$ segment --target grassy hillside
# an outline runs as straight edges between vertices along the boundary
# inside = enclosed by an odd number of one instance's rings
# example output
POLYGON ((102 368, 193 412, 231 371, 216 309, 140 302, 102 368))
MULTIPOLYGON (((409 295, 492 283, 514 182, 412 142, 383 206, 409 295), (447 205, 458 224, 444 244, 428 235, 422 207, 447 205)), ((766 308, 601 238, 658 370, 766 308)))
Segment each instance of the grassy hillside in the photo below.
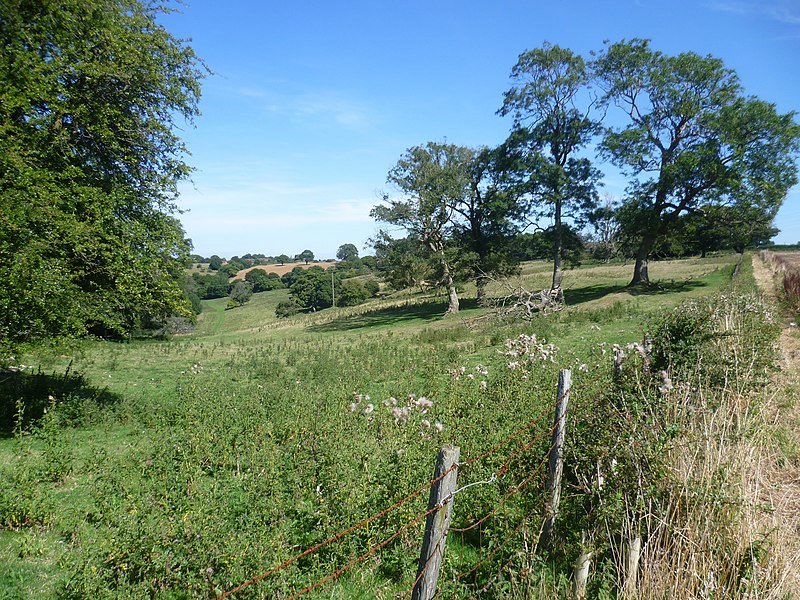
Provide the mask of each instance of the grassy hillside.
MULTIPOLYGON (((659 398, 657 370, 645 380, 631 358, 621 379, 612 380, 612 346, 638 342, 657 325, 673 333, 686 324, 659 320, 689 299, 713 316, 725 311, 701 298, 729 288, 734 256, 653 263, 650 274, 657 286, 636 292, 626 289, 630 266, 595 266, 569 271, 564 281, 567 309, 525 322, 496 322, 488 309, 475 306, 468 287, 462 313, 444 319, 445 298, 408 294, 363 305, 277 320, 273 312, 287 290, 256 294, 245 307, 225 311, 225 299, 206 302, 196 332, 161 342, 88 342, 78 355, 25 356, 36 372, 5 377, 4 437, 0 445, 0 547, 0 597, 214 597, 391 506, 430 480, 435 455, 443 443, 459 445, 463 462, 459 484, 480 483, 501 471, 500 484, 477 484, 458 497, 453 526, 462 529, 490 514, 481 524, 449 539, 442 585, 444 597, 468 597, 482 590, 491 597, 551 597, 562 594, 587 521, 623 529, 627 497, 580 491, 581 476, 606 466, 612 444, 633 444, 648 460, 654 487, 668 480, 669 466, 654 460, 675 442, 676 432, 657 420, 669 412, 675 420, 680 411, 630 398, 659 398), (572 368, 575 384, 571 460, 561 545, 548 557, 527 552, 542 520, 543 459, 549 449, 549 421, 558 370, 572 368), (658 435, 612 433, 624 421, 658 435), (511 346, 523 338, 529 346, 511 357, 511 346), (605 424, 594 422, 602 414, 615 415, 605 424)), ((343 575, 310 591, 310 597, 391 598, 413 586, 426 492, 240 592, 237 596, 286 598, 341 568, 343 575), (347 566, 397 530, 397 536, 353 567, 347 566)), ((596 595, 615 589, 613 548, 597 529, 596 595)), ((519 285, 538 290, 548 286, 549 265, 534 263, 525 266, 518 281, 497 282, 489 295, 500 296, 519 285)), ((720 340, 764 344, 769 340, 708 333, 703 352, 722 352, 720 340)), ((638 493, 663 514, 664 488, 646 488, 638 493)), ((629 483, 635 476, 626 466, 604 476, 629 483)), ((728 317, 748 314, 739 299, 728 317)), ((753 359, 748 372, 765 374, 763 364, 753 359)), ((675 370, 675 381, 701 377, 675 370)), ((721 353, 711 362, 728 364, 721 353)))

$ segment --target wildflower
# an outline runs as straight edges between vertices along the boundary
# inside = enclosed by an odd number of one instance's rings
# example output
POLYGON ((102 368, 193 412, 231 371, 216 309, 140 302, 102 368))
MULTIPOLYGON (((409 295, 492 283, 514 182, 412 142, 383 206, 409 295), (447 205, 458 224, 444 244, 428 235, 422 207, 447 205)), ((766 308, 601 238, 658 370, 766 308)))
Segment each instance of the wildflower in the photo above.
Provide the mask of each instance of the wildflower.
POLYGON ((481 366, 480 364, 475 367, 475 371, 481 375, 485 377, 486 376, 488 376, 488 369, 482 365, 481 366))
POLYGON ((421 424, 422 428, 428 428, 432 425, 431 424, 428 420, 424 419, 419 423, 421 424))
POLYGON ((373 412, 374 410, 374 406, 373 404, 369 404, 363 409, 363 413, 365 414, 369 414, 373 412))
POLYGON ((434 429, 439 433, 443 432, 444 426, 440 421, 439 423, 438 421, 434 423, 434 429))
POLYGON ((482 380, 479 384, 480 389, 483 390, 487 389, 488 384, 486 380, 482 380))
POLYGON ((585 363, 583 363, 579 365, 578 370, 581 372, 587 372, 588 370, 588 365, 585 363))
POLYGON ((398 449, 396 452, 398 458, 401 458, 405 453, 405 449, 398 449))
POLYGON ((467 378, 471 380, 474 380, 474 376, 471 372, 470 374, 467 374, 467 378))
POLYGON ((422 396, 413 404, 419 409, 422 414, 426 414, 429 409, 433 406, 433 402, 429 400, 426 397, 422 396))
POLYGON ((358 407, 358 403, 354 403, 356 402, 352 403, 348 406, 349 412, 354 412, 356 411, 358 407))
POLYGON ((507 368, 511 370, 516 370, 520 365, 521 364, 517 361, 512 361, 507 364, 507 368))

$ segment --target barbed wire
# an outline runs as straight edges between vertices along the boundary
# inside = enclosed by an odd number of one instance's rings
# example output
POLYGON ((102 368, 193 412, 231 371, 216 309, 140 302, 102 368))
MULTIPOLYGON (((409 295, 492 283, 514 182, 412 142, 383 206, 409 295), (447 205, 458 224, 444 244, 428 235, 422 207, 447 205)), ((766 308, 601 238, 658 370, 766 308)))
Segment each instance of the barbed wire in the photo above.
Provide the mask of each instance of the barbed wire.
MULTIPOLYGON (((244 589, 261 581, 307 556, 384 516, 433 486, 454 470, 474 464, 498 452, 501 448, 533 427, 546 416, 550 415, 555 406, 562 401, 564 396, 586 388, 605 377, 607 373, 600 373, 588 381, 573 387, 557 397, 555 401, 543 411, 518 428, 484 453, 453 465, 439 476, 413 491, 390 506, 360 521, 296 555, 263 573, 217 596, 214 600, 223 600, 244 589)), ((499 469, 494 472, 488 480, 477 481, 466 485, 449 494, 442 502, 415 517, 379 544, 374 545, 360 556, 291 596, 289 600, 296 598, 337 577, 387 545, 408 528, 439 509, 456 495, 476 485, 494 483, 506 474, 514 459, 554 432, 558 424, 554 421, 553 426, 524 444, 520 445, 508 455, 499 469)), ((463 533, 479 526, 498 512, 508 501, 531 481, 542 469, 553 449, 552 445, 533 471, 518 484, 511 486, 510 490, 490 512, 466 528, 450 528, 450 531, 463 533)), ((574 417, 577 409, 597 399, 602 393, 573 403, 568 412, 574 417)), ((476 570, 507 544, 507 540, 469 571, 458 575, 458 579, 476 570)), ((412 591, 428 569, 433 553, 419 573, 412 587, 412 591)), ((532 512, 511 532, 515 534, 533 513, 532 512)), ((434 551, 442 552, 440 541, 434 551)), ((566 418, 566 412, 561 418, 566 418)))
POLYGON ((264 573, 257 576, 217 596, 214 600, 222 600, 236 593, 249 586, 259 582, 273 574, 287 567, 298 560, 315 552, 323 547, 340 539, 350 533, 387 514, 434 485, 459 466, 455 464, 440 475, 421 487, 415 490, 394 504, 338 533, 296 555, 264 573))

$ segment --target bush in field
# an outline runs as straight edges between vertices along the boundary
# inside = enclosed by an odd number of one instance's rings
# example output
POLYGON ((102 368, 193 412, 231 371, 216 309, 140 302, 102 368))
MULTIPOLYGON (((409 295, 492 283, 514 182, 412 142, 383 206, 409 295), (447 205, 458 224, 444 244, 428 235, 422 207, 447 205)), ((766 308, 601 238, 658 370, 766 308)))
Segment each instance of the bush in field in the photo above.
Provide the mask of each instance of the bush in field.
POLYGON ((233 308, 241 306, 246 303, 251 299, 253 292, 253 286, 250 282, 244 281, 237 281, 234 285, 230 293, 230 299, 227 305, 227 308, 233 308))
POLYGON ((337 303, 341 306, 355 306, 363 303, 370 298, 370 293, 360 281, 352 279, 348 279, 341 283, 337 290, 337 303))
POLYGON ((301 308, 299 304, 293 300, 283 301, 279 302, 277 306, 275 311, 276 317, 280 318, 284 318, 298 314, 301 308))

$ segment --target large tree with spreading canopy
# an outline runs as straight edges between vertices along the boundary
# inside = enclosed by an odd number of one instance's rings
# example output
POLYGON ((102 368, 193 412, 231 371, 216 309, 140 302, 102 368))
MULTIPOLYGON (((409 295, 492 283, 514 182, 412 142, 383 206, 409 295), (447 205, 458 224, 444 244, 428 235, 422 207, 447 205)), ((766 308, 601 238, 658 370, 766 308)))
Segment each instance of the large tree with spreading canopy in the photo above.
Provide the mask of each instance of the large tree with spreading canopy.
POLYGON ((185 41, 174 38, 158 22, 161 4, 137 0, 6 0, 0 4, 0 170, 0 336, 0 344, 8 349, 21 343, 55 337, 94 334, 120 336, 128 334, 141 319, 177 313, 188 314, 189 306, 178 282, 190 245, 175 215, 177 183, 189 175, 184 146, 175 129, 198 114, 199 83, 207 70, 185 41))
POLYGON ((607 45, 594 62, 595 79, 604 91, 603 104, 621 108, 624 124, 607 130, 601 147, 603 155, 622 170, 629 178, 625 213, 635 220, 632 226, 638 236, 632 285, 649 283, 647 265, 650 254, 658 241, 669 234, 681 216, 690 212, 709 212, 708 207, 725 205, 753 220, 753 210, 760 214, 757 220, 770 222, 790 189, 797 181, 796 157, 800 135, 794 113, 780 114, 774 105, 744 94, 737 76, 718 59, 689 52, 671 56, 652 50, 647 40, 636 39, 607 45))

